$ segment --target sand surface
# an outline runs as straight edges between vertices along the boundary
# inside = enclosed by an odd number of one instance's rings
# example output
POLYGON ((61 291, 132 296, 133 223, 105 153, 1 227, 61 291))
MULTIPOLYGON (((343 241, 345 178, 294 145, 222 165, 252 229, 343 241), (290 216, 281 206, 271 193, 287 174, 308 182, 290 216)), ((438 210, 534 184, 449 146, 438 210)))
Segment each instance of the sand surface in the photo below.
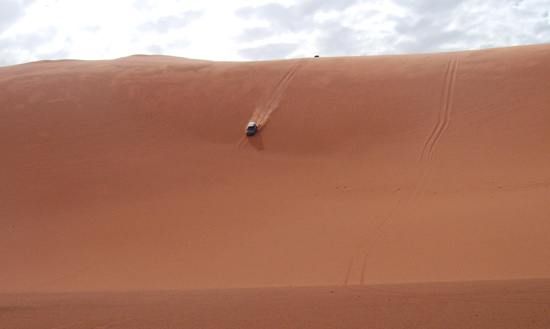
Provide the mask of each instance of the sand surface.
POLYGON ((550 327, 550 280, 520 280, 516 281, 496 281, 391 285, 283 288, 261 288, 257 289, 133 292, 0 295, 0 318, 4 328, 33 329, 69 329, 116 328, 125 329, 148 328, 306 328, 316 329, 333 328, 386 328, 390 329, 405 328, 472 328, 525 329, 550 327))
MULTIPOLYGON (((228 289, 239 289, 238 299, 260 289, 279 287, 319 287, 306 293, 307 303, 335 302, 346 315, 362 307, 331 295, 312 301, 330 286, 346 294, 350 286, 406 283, 469 282, 509 282, 520 294, 526 279, 550 279, 550 44, 453 53, 369 57, 317 58, 242 63, 202 61, 163 56, 137 56, 105 61, 47 61, 0 68, 0 293, 2 297, 0 326, 14 306, 10 296, 46 296, 35 301, 55 300, 58 293, 88 292, 80 305, 93 295, 100 301, 111 297, 93 292, 154 291, 174 292, 177 306, 191 289, 210 289, 198 299, 211 301, 214 308, 228 289), (246 124, 253 119, 262 127, 256 136, 245 138, 246 124)), ((546 293, 533 299, 548 307, 548 281, 534 281, 546 293)), ((276 309, 286 314, 285 305, 297 305, 299 291, 285 291, 291 300, 276 309)), ((421 300, 427 318, 439 303, 421 300)), ((67 324, 66 319, 52 318, 48 328, 67 324)), ((386 307, 398 309, 409 298, 386 307)), ((501 304, 480 298, 495 309, 501 304)))

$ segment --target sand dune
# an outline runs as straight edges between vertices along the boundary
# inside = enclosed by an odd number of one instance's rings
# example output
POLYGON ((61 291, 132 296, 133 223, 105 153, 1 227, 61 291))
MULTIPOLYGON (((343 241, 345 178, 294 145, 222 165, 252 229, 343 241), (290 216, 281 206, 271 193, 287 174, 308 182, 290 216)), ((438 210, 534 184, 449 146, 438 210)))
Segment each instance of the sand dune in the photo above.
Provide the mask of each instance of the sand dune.
POLYGON ((140 292, 0 295, 0 305, 11 305, 0 309, 0 318, 5 328, 35 329, 40 328, 218 328, 307 328, 315 329, 334 328, 465 328, 493 328, 516 329, 546 328, 550 327, 548 280, 498 281, 359 286, 236 289, 140 292))
POLYGON ((243 63, 202 61, 162 56, 136 56, 106 61, 47 61, 0 68, 0 246, 1 254, 0 293, 250 288, 489 280, 514 280, 550 277, 550 78, 550 45, 527 46, 453 53, 369 57, 317 58, 243 63), (255 137, 245 138, 244 130, 249 120, 257 120, 263 127, 255 137))

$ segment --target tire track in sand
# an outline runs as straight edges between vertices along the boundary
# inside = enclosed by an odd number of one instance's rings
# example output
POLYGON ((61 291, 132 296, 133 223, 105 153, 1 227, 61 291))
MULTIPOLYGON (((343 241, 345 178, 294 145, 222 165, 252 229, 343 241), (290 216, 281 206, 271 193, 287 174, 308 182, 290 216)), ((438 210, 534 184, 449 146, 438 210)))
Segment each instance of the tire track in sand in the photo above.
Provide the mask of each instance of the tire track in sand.
POLYGON ((435 158, 435 148, 448 126, 450 122, 450 118, 457 72, 458 68, 458 60, 453 58, 449 60, 446 68, 445 77, 445 82, 442 95, 443 103, 438 114, 437 122, 428 138, 424 144, 420 161, 422 165, 424 161, 428 163, 423 165, 428 168, 435 158))
POLYGON ((304 65, 307 63, 308 59, 304 58, 299 60, 296 64, 292 66, 288 72, 282 77, 276 85, 272 92, 262 101, 258 105, 255 109, 251 118, 250 121, 257 122, 259 130, 265 124, 271 114, 278 106, 282 98, 284 92, 287 88, 289 84, 304 65))
MULTIPOLYGON (((295 63, 281 78, 270 93, 260 99, 249 121, 253 121, 257 123, 259 131, 263 127, 273 112, 278 106, 286 89, 295 76, 306 63, 310 59, 304 58, 295 63)), ((244 137, 238 142, 237 149, 242 149, 246 144, 248 138, 244 137)))
POLYGON ((363 253, 363 260, 361 261, 360 280, 361 285, 365 283, 365 276, 369 257, 374 255, 375 248, 384 236, 386 236, 392 227, 399 227, 403 221, 400 217, 417 193, 435 157, 437 145, 450 123, 452 106, 457 73, 459 63, 457 58, 451 58, 447 63, 444 74, 444 80, 441 98, 442 103, 437 112, 437 121, 423 145, 420 157, 420 167, 418 173, 413 179, 407 188, 408 194, 403 198, 399 200, 397 205, 375 229, 363 243, 358 248, 354 254, 348 268, 345 279, 344 285, 348 284, 357 267, 356 265, 358 257, 363 253))

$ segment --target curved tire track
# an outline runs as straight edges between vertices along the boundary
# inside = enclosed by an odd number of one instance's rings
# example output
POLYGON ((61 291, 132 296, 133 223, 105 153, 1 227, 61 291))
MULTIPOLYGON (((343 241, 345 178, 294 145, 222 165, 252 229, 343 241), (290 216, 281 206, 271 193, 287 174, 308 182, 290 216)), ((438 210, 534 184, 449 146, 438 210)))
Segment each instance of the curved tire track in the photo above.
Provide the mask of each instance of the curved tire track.
POLYGON ((357 266, 355 265, 360 254, 364 251, 360 267, 360 283, 364 285, 368 260, 374 253, 377 246, 383 237, 385 237, 392 227, 399 227, 404 219, 400 219, 402 214, 416 195, 432 163, 435 158, 437 145, 445 132, 450 123, 454 92, 459 61, 454 57, 449 59, 444 72, 444 80, 441 99, 442 103, 438 110, 436 123, 423 146, 420 158, 420 167, 418 173, 409 185, 406 191, 410 191, 404 198, 399 200, 397 205, 358 248, 354 254, 351 261, 346 274, 344 285, 347 285, 351 278, 352 274, 357 271, 357 266))
POLYGON ((453 58, 448 61, 445 73, 445 81, 442 96, 443 102, 438 114, 437 122, 424 145, 420 161, 421 165, 426 157, 428 162, 425 166, 429 166, 433 161, 435 157, 435 149, 441 137, 449 125, 452 106, 458 66, 458 60, 453 58))

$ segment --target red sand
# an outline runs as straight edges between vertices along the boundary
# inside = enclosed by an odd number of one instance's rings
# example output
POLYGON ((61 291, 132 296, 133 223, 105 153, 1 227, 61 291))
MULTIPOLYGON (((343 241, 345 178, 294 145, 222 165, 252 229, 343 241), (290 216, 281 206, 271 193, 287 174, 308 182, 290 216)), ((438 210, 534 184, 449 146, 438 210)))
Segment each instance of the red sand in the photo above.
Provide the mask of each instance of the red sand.
POLYGON ((32 329, 115 328, 133 329, 138 328, 307 328, 315 329, 334 328, 358 329, 369 328, 457 328, 469 329, 474 328, 525 329, 550 327, 550 280, 534 281, 501 281, 391 285, 288 288, 265 288, 257 289, 103 293, 13 295, 0 296, 0 318, 4 328, 32 329))
MULTIPOLYGON (((550 69, 550 44, 465 52, 417 55, 305 59, 242 63, 200 61, 160 56, 136 56, 110 61, 67 61, 41 62, 0 68, 0 294, 32 293, 212 289, 252 288, 492 280, 504 280, 515 287, 524 287, 522 279, 550 278, 550 69), (258 120, 263 127, 255 137, 245 138, 245 127, 249 120, 258 120)), ((548 306, 548 290, 541 300, 548 306)))

